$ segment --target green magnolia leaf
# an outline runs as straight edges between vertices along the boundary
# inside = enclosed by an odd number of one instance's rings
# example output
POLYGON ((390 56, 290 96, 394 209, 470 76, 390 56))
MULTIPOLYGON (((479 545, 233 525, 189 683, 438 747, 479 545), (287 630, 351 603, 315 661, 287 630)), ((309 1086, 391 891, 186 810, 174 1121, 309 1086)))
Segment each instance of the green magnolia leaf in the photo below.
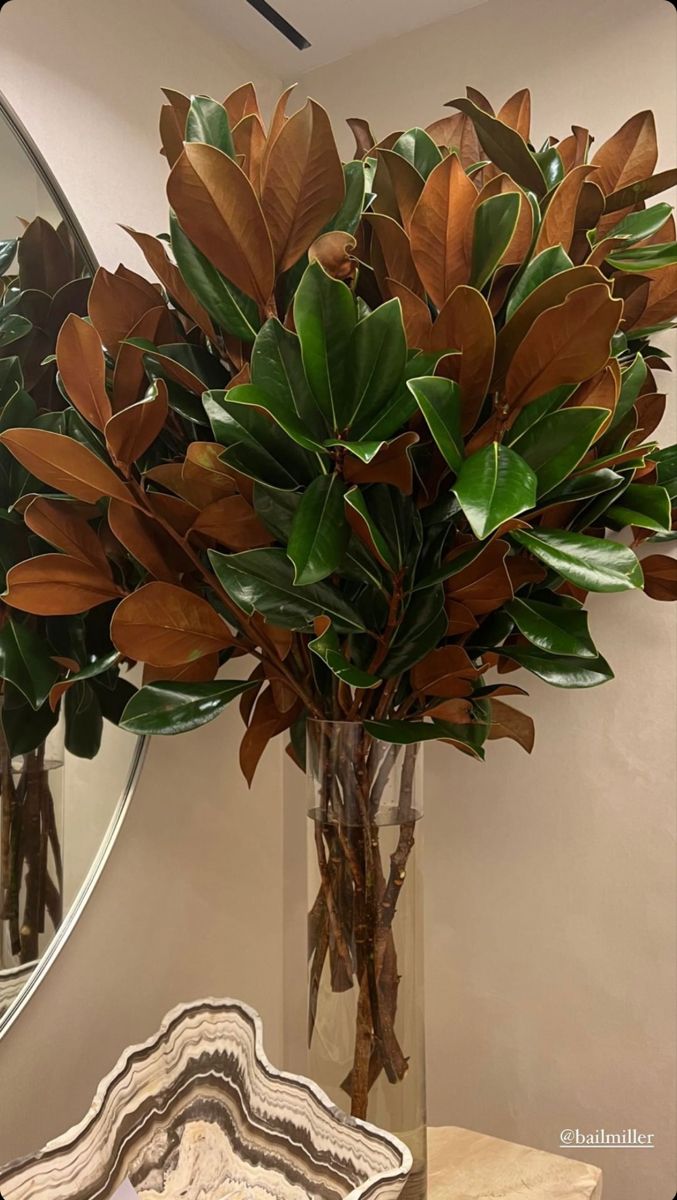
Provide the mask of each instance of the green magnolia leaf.
POLYGON ((545 179, 548 191, 550 191, 558 185, 564 177, 564 169, 562 160, 556 147, 546 147, 535 153, 534 157, 545 179))
POLYGON ((230 389, 225 393, 227 405, 243 406, 266 411, 283 431, 299 445, 310 452, 326 454, 323 445, 310 437, 302 420, 288 403, 282 404, 254 384, 242 384, 230 389))
POLYGON ((345 197, 340 209, 321 232, 342 231, 352 235, 356 232, 365 205, 367 185, 367 178, 364 161, 355 160, 344 164, 343 168, 345 188, 345 197))
POLYGON ((438 352, 414 352, 407 360, 401 385, 380 413, 374 413, 363 425, 359 425, 351 432, 362 440, 385 440, 402 428, 416 411, 416 402, 407 384, 410 379, 425 376, 432 376, 441 358, 446 356, 438 352))
POLYGON ((464 446, 461 428, 461 407, 460 390, 457 383, 445 378, 432 376, 412 379, 407 382, 407 386, 414 397, 425 419, 431 434, 437 446, 448 465, 455 472, 459 472, 463 459, 464 446))
POLYGON ((294 321, 300 342, 303 363, 306 377, 329 432, 340 434, 345 429, 346 418, 352 410, 350 383, 348 370, 349 348, 356 322, 356 307, 352 293, 344 283, 329 276, 318 263, 314 261, 304 273, 294 299, 294 321))
POLYGON ((363 463, 368 464, 372 461, 381 448, 386 444, 382 441, 358 442, 343 441, 342 439, 327 439, 325 446, 331 448, 335 447, 344 449, 360 459, 363 463))
POLYGON ((385 742, 407 745, 432 740, 449 741, 467 750, 474 757, 481 760, 485 758, 482 743, 486 735, 487 726, 460 725, 438 720, 426 722, 416 721, 391 720, 389 721, 365 721, 365 728, 372 737, 385 742))
POLYGON ((16 356, 0 357, 0 411, 19 389, 23 389, 24 381, 20 359, 16 356))
POLYGON ((576 385, 563 385, 556 388, 526 405, 519 413, 516 419, 504 438, 505 444, 511 445, 515 442, 529 429, 549 413, 562 408, 566 401, 574 393, 576 385))
POLYGON ((569 500, 579 500, 591 498, 612 490, 616 488, 623 483, 623 476, 608 468, 602 469, 570 478, 566 480, 554 491, 547 497, 550 503, 569 500))
MULTIPOLYGON (((645 210, 628 214, 615 226, 605 233, 605 237, 610 238, 623 237, 627 239, 626 245, 629 246, 653 235, 660 230, 669 218, 672 212, 671 206, 666 203, 659 203, 645 210)), ((618 251, 621 255, 625 253, 625 246, 618 251)))
POLYGON ((519 194, 513 192, 500 194, 487 199, 478 206, 475 215, 472 254, 471 285, 480 290, 486 285, 493 275, 514 234, 520 210, 521 199, 519 194))
POLYGON ((560 244, 545 249, 531 260, 526 266, 523 272, 519 275, 509 298, 506 310, 506 320, 512 317, 514 313, 533 291, 549 278, 573 267, 573 263, 560 244))
POLYGON ((656 465, 657 473, 657 482, 666 489, 671 499, 677 498, 677 444, 653 452, 651 456, 656 465))
POLYGON ((114 725, 119 726, 125 707, 138 690, 125 678, 118 674, 112 687, 107 684, 105 676, 96 676, 91 680, 91 685, 97 696, 103 717, 114 725))
POLYGON ((295 568, 294 584, 299 585, 312 584, 324 579, 339 568, 348 541, 349 529, 345 519, 343 499, 346 487, 341 477, 335 474, 318 476, 303 493, 292 523, 287 552, 295 568))
POLYGON ((270 318, 263 326, 257 335, 251 357, 251 381, 269 396, 276 407, 286 412, 293 411, 306 428, 306 433, 316 441, 323 441, 326 435, 327 427, 308 384, 304 370, 299 339, 297 335, 283 326, 277 318, 270 318))
POLYGON ((203 401, 204 409, 210 421, 215 439, 226 447, 222 459, 239 469, 241 463, 245 474, 281 489, 293 489, 308 478, 306 459, 298 457, 305 453, 260 411, 247 405, 229 403, 227 392, 206 392, 203 401), (298 454, 288 453, 290 447, 298 454))
POLYGON ((30 332, 33 327, 31 321, 20 315, 15 315, 11 313, 5 317, 0 310, 0 349, 20 339, 30 332))
POLYGON ((405 614, 386 658, 380 670, 385 679, 401 674, 423 658, 438 645, 445 633, 447 626, 447 617, 444 606, 444 589, 440 584, 415 593, 410 598, 405 614))
POLYGON ((141 736, 157 734, 171 735, 185 732, 202 726, 217 717, 234 698, 255 686, 257 681, 247 681, 218 679, 210 682, 157 682, 142 687, 126 706, 120 724, 121 728, 141 736))
POLYGON ((626 272, 644 272, 674 265, 677 261, 677 241, 646 246, 636 246, 628 249, 620 248, 609 253, 606 260, 616 269, 626 272))
POLYGON ((45 701, 53 684, 58 679, 59 671, 51 656, 48 645, 40 636, 23 623, 9 618, 0 631, 0 678, 8 681, 21 693, 34 709, 38 709, 45 701))
POLYGON ((426 179, 431 172, 442 160, 441 152, 431 137, 422 128, 413 128, 400 135, 391 150, 404 158, 426 179))
POLYGON ((512 447, 530 465, 537 475, 537 493, 539 497, 547 494, 568 477, 590 448, 608 417, 608 410, 601 408, 582 407, 561 410, 545 416, 512 443, 512 447))
POLYGON ((586 613, 579 609, 541 602, 530 598, 524 599, 517 597, 505 606, 505 610, 513 620, 518 629, 532 644, 551 654, 595 659, 598 655, 589 633, 586 613))
POLYGON ((604 539, 571 532, 539 529, 529 531, 521 530, 510 534, 511 539, 528 550, 563 578, 586 590, 597 592, 613 592, 642 587, 643 579, 640 563, 632 550, 621 544, 604 539))
POLYGON ((633 406, 647 377, 647 368, 642 355, 638 352, 630 366, 623 370, 621 376, 621 389, 611 425, 612 430, 617 427, 633 406))
POLYGON ((170 212, 171 247, 179 270, 185 282, 214 321, 226 332, 249 343, 253 342, 260 325, 258 307, 255 302, 230 283, 190 241, 181 228, 174 213, 170 212))
POLYGON ((344 496, 344 502, 347 507, 355 512, 368 532, 375 555, 384 566, 391 571, 397 570, 400 565, 396 550, 381 531, 369 508, 364 494, 356 485, 347 491, 344 496))
POLYGON ((635 526, 642 528, 669 532, 671 528, 671 506, 669 493, 664 487, 632 482, 606 512, 606 517, 618 527, 635 526))
POLYGON ((2 726, 9 750, 12 757, 30 753, 38 747, 46 738, 58 721, 58 712, 51 709, 50 705, 46 702, 36 710, 12 684, 6 682, 1 714, 2 726))
POLYGON ((597 686, 612 679, 614 675, 608 663, 600 656, 589 658, 558 656, 538 649, 513 646, 501 646, 500 653, 514 661, 532 673, 551 685, 566 688, 583 688, 597 686))
POLYGON ((236 154, 227 114, 223 106, 207 96, 192 96, 186 123, 185 140, 189 142, 200 142, 216 147, 235 161, 236 154))
POLYGON ((0 241, 0 275, 3 275, 11 265, 15 256, 18 244, 17 239, 11 239, 0 241))
POLYGON ((218 579, 233 600, 248 614, 258 612, 278 626, 291 629, 306 629, 311 627, 315 617, 325 615, 330 617, 337 632, 363 632, 364 626, 356 609, 326 582, 305 586, 295 586, 293 580, 294 568, 285 551, 277 548, 267 548, 232 554, 224 554, 214 551, 209 551, 209 557, 218 579))
POLYGON ((530 190, 538 196, 543 196, 550 185, 547 181, 535 156, 518 133, 490 114, 481 109, 469 99, 461 98, 448 102, 448 106, 456 108, 470 117, 474 125, 481 145, 490 160, 522 187, 530 190))
POLYGON ((338 637, 332 626, 328 625, 325 631, 314 639, 308 642, 309 649, 324 661, 333 674, 349 686, 362 689, 370 689, 376 686, 381 682, 379 678, 355 666, 348 661, 340 650, 338 637))
POLYGON ((517 454, 507 446, 494 442, 480 450, 464 461, 453 489, 476 537, 482 540, 507 520, 535 506, 536 497, 536 475, 529 465, 517 454))
POLYGON ((103 730, 103 716, 97 694, 86 681, 78 681, 64 695, 65 723, 65 746, 68 752, 80 758, 92 760, 96 756, 100 748, 103 730))
POLYGON ((0 433, 10 428, 25 427, 31 425, 35 419, 37 410, 34 399, 20 386, 6 402, 0 411, 0 433))
POLYGON ((301 500, 301 493, 294 491, 280 490, 258 482, 253 487, 253 504, 256 512, 267 529, 280 541, 286 544, 289 539, 293 519, 301 500))
POLYGON ((635 183, 630 184, 608 195, 605 202, 605 213, 615 212, 627 208, 634 208, 643 201, 671 188, 677 183, 677 168, 672 168, 635 183))
POLYGON ((357 323, 353 331, 350 346, 350 369, 349 373, 353 394, 345 428, 361 427, 375 414, 380 415, 392 394, 402 386, 407 359, 407 345, 402 319, 402 311, 399 299, 393 299, 381 305, 357 323))

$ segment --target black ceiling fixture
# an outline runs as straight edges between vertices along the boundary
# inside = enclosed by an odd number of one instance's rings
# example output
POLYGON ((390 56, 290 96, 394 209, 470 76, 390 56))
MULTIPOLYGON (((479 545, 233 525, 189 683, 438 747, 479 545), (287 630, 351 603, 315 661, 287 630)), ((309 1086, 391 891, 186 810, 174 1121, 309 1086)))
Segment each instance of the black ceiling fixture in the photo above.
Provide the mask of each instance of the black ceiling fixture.
POLYGON ((252 7, 279 32, 299 50, 303 50, 310 47, 311 43, 265 0, 245 0, 252 7))

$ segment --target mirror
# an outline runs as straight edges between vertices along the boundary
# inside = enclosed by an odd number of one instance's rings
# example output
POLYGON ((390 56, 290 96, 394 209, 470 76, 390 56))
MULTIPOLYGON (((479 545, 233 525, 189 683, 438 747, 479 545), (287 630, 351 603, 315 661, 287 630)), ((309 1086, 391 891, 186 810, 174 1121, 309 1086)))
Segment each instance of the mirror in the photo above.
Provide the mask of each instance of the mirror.
MULTIPOLYGON (((105 607, 94 617, 50 618, 11 610, 0 603, 0 1035, 10 1025, 61 947, 93 887, 121 823, 141 761, 143 744, 114 724, 130 685, 120 676, 117 664, 103 661, 107 652, 105 607), (62 686, 61 681, 95 662, 107 667, 94 678, 62 686), (47 672, 39 695, 34 671, 25 672, 25 658, 37 653, 47 672), (73 662, 74 646, 82 648, 73 662)), ((53 357, 58 330, 69 313, 86 316, 88 291, 95 268, 93 255, 70 207, 34 144, 4 99, 0 95, 0 431, 26 423, 77 437, 76 414, 61 397, 53 357)), ((0 592, 10 566, 26 558, 64 548, 50 541, 48 525, 28 529, 21 515, 37 492, 52 504, 60 503, 0 446, 0 592)), ((97 511, 79 514, 95 521, 97 511)))

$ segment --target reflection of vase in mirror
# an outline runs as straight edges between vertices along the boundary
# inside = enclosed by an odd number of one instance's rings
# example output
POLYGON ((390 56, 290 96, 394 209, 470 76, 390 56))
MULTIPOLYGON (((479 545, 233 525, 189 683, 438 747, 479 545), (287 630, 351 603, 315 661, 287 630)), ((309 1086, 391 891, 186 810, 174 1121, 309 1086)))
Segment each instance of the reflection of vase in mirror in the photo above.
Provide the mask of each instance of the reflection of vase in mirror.
MULTIPOLYGON (((110 846, 138 750, 138 740, 115 727, 132 686, 123 678, 108 636, 110 615, 104 604, 89 613, 53 618, 0 603, 0 1035, 20 1006, 23 985, 42 976, 34 970, 51 946, 63 940, 95 875, 110 846), (60 733, 62 750, 55 755, 51 744, 60 733), (88 678, 74 679, 86 667, 88 678)), ((59 390, 53 357, 58 333, 69 314, 86 317, 95 262, 69 206, 23 127, 0 95, 0 432, 27 426, 84 440, 80 417, 59 390)), ((0 593, 4 591, 7 572, 17 564, 47 553, 73 553, 74 542, 62 537, 73 522, 88 523, 89 538, 96 540, 97 505, 70 502, 57 489, 41 483, 0 444, 0 593), (23 519, 30 504, 36 516, 23 519)))

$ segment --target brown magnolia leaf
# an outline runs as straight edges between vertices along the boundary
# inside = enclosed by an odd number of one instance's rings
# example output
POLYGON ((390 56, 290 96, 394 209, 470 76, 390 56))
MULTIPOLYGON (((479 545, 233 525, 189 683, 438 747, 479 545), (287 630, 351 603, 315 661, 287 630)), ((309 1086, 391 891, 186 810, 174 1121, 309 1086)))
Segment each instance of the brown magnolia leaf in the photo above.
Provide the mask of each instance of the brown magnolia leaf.
POLYGON ((285 89, 276 102, 271 119, 268 131, 267 138, 263 153, 261 172, 261 181, 265 178, 267 164, 271 149, 281 130, 289 119, 286 114, 286 108, 289 97, 298 84, 294 83, 285 89))
POLYGON ((112 459, 117 466, 125 470, 145 453, 159 435, 166 421, 168 412, 168 399, 167 384, 159 377, 154 383, 147 397, 119 411, 108 420, 105 427, 106 444, 112 459))
POLYGON ((412 685, 416 691, 424 694, 450 698, 467 696, 471 694, 478 671, 463 647, 456 645, 446 645, 432 651, 412 668, 410 675, 412 685))
POLYGON ((127 226, 122 227, 131 236, 143 254, 147 262, 174 302, 206 335, 211 340, 215 339, 216 335, 212 321, 205 309, 201 306, 185 283, 178 269, 170 260, 162 242, 151 235, 136 231, 127 226))
POLYGON ((256 115, 261 119, 260 111, 255 87, 253 83, 249 82, 240 86, 228 95, 223 102, 223 106, 228 116, 231 129, 235 127, 241 120, 250 115, 256 115))
POLYGON ((210 504, 199 513, 190 532, 200 533, 204 536, 234 551, 241 551, 270 545, 276 540, 262 524, 251 505, 240 495, 235 494, 224 497, 210 504))
POLYGON ((182 666, 164 667, 159 667, 148 664, 144 664, 142 679, 143 686, 155 682, 163 681, 182 682, 209 682, 214 679, 219 668, 219 654, 209 654, 182 666))
POLYGON ((147 491, 146 496, 146 502, 160 520, 167 525, 182 537, 185 537, 197 516, 200 509, 181 497, 158 492, 147 491))
POLYGON ((75 506, 71 502, 54 500, 41 496, 34 496, 24 513, 24 520, 27 526, 40 537, 68 555, 88 563, 97 568, 100 573, 110 575, 110 568, 99 538, 85 519, 74 510, 75 506))
POLYGON ((403 323, 408 346, 424 350, 429 348, 433 325, 429 307, 425 300, 415 294, 404 285, 387 277, 386 283, 392 297, 400 300, 402 311, 403 323))
POLYGON ((357 260, 353 253, 356 247, 356 240, 352 235, 338 231, 332 231, 321 235, 313 241, 308 251, 309 264, 316 261, 322 266, 326 273, 334 278, 346 281, 350 281, 356 272, 357 260))
POLYGON ((492 389, 498 389, 503 381, 511 359, 534 323, 541 313, 551 310, 562 303, 574 291, 594 283, 608 285, 603 275, 597 268, 583 265, 559 273, 547 279, 538 287, 534 289, 506 323, 497 338, 496 351, 492 381, 492 389))
POLYGON ((435 321, 430 340, 431 350, 457 349, 461 353, 447 359, 444 373, 458 381, 462 396, 462 432, 467 434, 474 426, 487 393, 492 374, 496 342, 495 326, 488 304, 480 292, 462 284, 452 292, 435 321))
POLYGON ((178 666, 219 651, 234 643, 234 637, 226 624, 205 599, 185 589, 166 582, 150 582, 126 597, 116 608, 111 623, 111 640, 124 657, 162 667, 178 666))
POLYGON ((262 663, 259 662, 249 675, 248 682, 253 682, 257 685, 250 688, 240 696, 239 705, 239 711, 244 724, 248 725, 258 696, 265 679, 265 676, 262 663))
POLYGON ((2 597, 5 604, 35 615, 70 615, 82 613, 99 604, 125 594, 113 581, 109 571, 105 572, 88 561, 65 554, 49 553, 36 556, 14 566, 7 572, 6 589, 2 597))
POLYGON ((530 401, 562 385, 582 382, 599 371, 609 358, 611 339, 617 328, 622 310, 622 302, 613 298, 607 285, 591 284, 569 294, 562 304, 541 314, 536 320, 513 357, 506 377, 505 402, 514 415, 530 401))
POLYGON ((497 114, 498 119, 516 131, 522 137, 525 142, 529 142, 530 138, 531 112, 531 97, 529 89, 520 89, 505 102, 497 114))
POLYGON ((533 719, 528 715, 499 700, 492 697, 490 702, 491 712, 491 721, 488 734, 489 739, 509 738, 517 742, 527 753, 531 753, 534 743, 535 732, 533 719))
MULTIPOLYGON (((445 582, 445 592, 447 596, 466 607, 475 615, 484 615, 500 607, 514 595, 505 562, 509 549, 508 543, 500 539, 495 539, 487 544, 473 561, 445 582)), ((452 560, 468 547, 462 546, 448 557, 447 561, 452 560)))
POLYGON ((343 473, 346 481, 359 485, 375 483, 391 484, 407 495, 411 495, 413 488, 413 467, 409 452, 410 448, 419 441, 419 435, 413 431, 406 431, 383 445, 369 463, 365 463, 357 457, 347 452, 344 461, 343 473))
POLYGON ((110 467, 85 446, 69 437, 38 428, 15 428, 0 434, 0 441, 25 468, 34 476, 57 490, 87 502, 93 502, 107 496, 113 496, 127 503, 133 503, 133 497, 124 483, 110 467))
POLYGON ((463 604, 447 597, 445 603, 445 609, 448 619, 447 636, 453 637, 471 632, 478 628, 478 623, 470 610, 463 604))
POLYGON ((657 144, 654 118, 652 113, 647 110, 637 114, 624 123, 614 135, 600 146, 592 160, 592 165, 599 167, 596 181, 606 196, 633 183, 643 180, 653 173, 657 160, 657 144))
POLYGON ((329 118, 324 108, 311 99, 285 123, 269 152, 261 204, 272 242, 278 273, 294 265, 341 206, 345 193, 344 177, 329 118))
POLYGON ((108 523, 111 531, 132 557, 156 579, 165 582, 175 582, 178 576, 192 568, 191 560, 182 550, 156 519, 142 510, 111 500, 108 511, 108 523))
POLYGON ((99 334, 91 324, 74 314, 69 314, 59 333, 56 344, 57 365, 67 394, 74 406, 89 423, 102 430, 112 411, 105 384, 105 361, 99 334))
POLYGON ((101 267, 95 273, 88 301, 88 313, 93 326, 105 348, 114 358, 117 354, 120 343, 149 309, 158 305, 161 299, 156 292, 153 296, 134 281, 124 276, 112 273, 101 267))
POLYGON ((628 449, 638 446, 648 439, 660 424, 665 414, 667 398, 665 394, 655 393, 644 393, 639 397, 634 406, 637 417, 638 428, 631 434, 626 443, 628 449))
POLYGON ((426 127, 426 131, 437 144, 452 149, 457 153, 462 165, 465 169, 485 158, 473 123, 469 117, 462 113, 455 113, 450 116, 446 116, 426 127))
POLYGON ((266 143, 266 133, 260 118, 257 114, 252 113, 242 119, 232 130, 232 136, 236 154, 242 157, 242 168, 249 179, 256 192, 260 192, 262 165, 264 151, 266 143))
POLYGON ((408 232, 412 215, 423 189, 424 180, 415 167, 400 155, 392 151, 381 149, 377 155, 377 164, 373 184, 373 191, 377 194, 372 208, 375 212, 384 213, 397 221, 408 232))
POLYGON ((167 160, 171 168, 182 152, 185 132, 185 122, 183 128, 179 125, 176 112, 172 105, 168 104, 161 107, 160 113, 159 128, 161 144, 161 152, 167 160))
POLYGON ((19 240, 18 251, 18 263, 22 289, 39 291, 52 296, 73 278, 72 267, 67 251, 58 234, 50 222, 39 216, 27 224, 19 240))
POLYGON ((656 600, 665 601, 677 601, 677 559, 664 555, 651 555, 640 560, 644 578, 644 590, 648 596, 656 600))
POLYGON ((590 165, 582 165, 572 168, 555 190, 551 197, 538 233, 534 255, 547 248, 559 245, 567 252, 570 247, 574 232, 576 213, 580 194, 587 177, 593 172, 594 168, 590 165))
POLYGON ((347 118, 346 122, 350 128, 355 138, 356 147, 354 158, 360 160, 364 159, 374 147, 376 143, 368 122, 360 118, 347 118))
MULTIPOLYGON (((139 347, 131 345, 126 341, 120 346, 115 365, 113 378, 112 401, 113 412, 118 412, 139 400, 148 384, 143 361, 144 351, 139 347)), ((166 305, 159 305, 147 312, 128 333, 127 337, 146 340, 154 344, 172 343, 175 339, 174 321, 166 305)))
POLYGON ((650 280, 640 275, 619 273, 612 278, 612 288, 614 296, 623 300, 624 305, 621 325, 621 329, 625 331, 630 329, 639 324, 647 305, 650 286, 650 280))
POLYGON ((251 718, 240 745, 239 758, 241 770, 250 786, 264 750, 271 739, 292 725, 298 712, 298 704, 285 713, 280 713, 277 708, 273 691, 270 685, 259 695, 251 718))
POLYGON ((588 147, 591 140, 588 129, 577 126, 572 126, 572 133, 557 143, 557 150, 563 165, 565 174, 570 172, 575 167, 584 164, 587 156, 588 147))
POLYGON ((184 473, 185 463, 175 462, 162 464, 146 472, 145 478, 159 484, 175 493, 194 508, 194 518, 199 511, 223 496, 233 494, 235 489, 232 480, 225 475, 215 482, 213 473, 206 473, 197 465, 187 479, 184 473))
MULTIPOLYGON (((434 304, 440 310, 455 287, 468 282, 471 266, 466 243, 466 231, 471 218, 477 191, 473 182, 466 174, 457 156, 452 153, 431 171, 412 216, 410 230, 411 250, 418 274, 434 304)), ((390 269, 388 275, 398 278, 390 269)), ((410 287, 406 279, 400 280, 410 287)))
POLYGON ((368 213, 365 218, 373 230, 383 257, 385 276, 403 285, 416 295, 423 296, 423 288, 414 263, 410 242, 406 233, 396 221, 386 215, 368 213))
POLYGON ((220 459, 224 449, 220 444, 208 442, 193 442, 188 446, 186 458, 182 467, 183 494, 193 503, 198 503, 203 507, 225 497, 231 496, 237 492, 237 487, 230 470, 220 459))
POLYGON ((621 388, 621 373, 619 365, 616 359, 612 359, 588 381, 579 386, 563 407, 593 407, 607 409, 609 415, 608 419, 598 432, 595 440, 599 439, 608 427, 615 411, 621 388))
POLYGON ((266 639, 271 642, 279 658, 283 661, 287 658, 291 650, 293 642, 293 631, 276 626, 264 619, 261 623, 266 639))
MULTIPOLYGON (((502 172, 489 180, 478 194, 474 209, 475 215, 480 204, 490 197, 501 194, 517 194, 520 198, 520 205, 516 225, 509 243, 499 261, 499 267, 514 265, 521 266, 523 262, 530 254, 533 237, 533 214, 531 206, 524 191, 506 173, 502 172)), ((473 220, 466 228, 466 252, 471 258, 474 233, 474 215, 473 220)), ((492 284, 492 295, 496 287, 497 281, 495 278, 492 284)), ((510 273, 508 280, 513 277, 510 273)))
POLYGON ((463 724, 470 723, 473 718, 471 701, 463 698, 449 698, 428 710, 428 716, 456 724, 463 724))
POLYGON ((167 195, 182 228, 193 243, 228 280, 265 308, 274 287, 275 272, 271 241, 260 205, 251 184, 242 170, 224 153, 212 146, 200 143, 188 143, 168 178, 167 195))
POLYGON ((651 279, 646 306, 639 319, 633 327, 647 328, 673 319, 677 310, 677 264, 662 268, 654 273, 647 273, 651 279))
POLYGON ((466 86, 466 97, 473 102, 477 107, 493 116, 495 115, 493 106, 483 93, 477 89, 471 86, 466 86))

